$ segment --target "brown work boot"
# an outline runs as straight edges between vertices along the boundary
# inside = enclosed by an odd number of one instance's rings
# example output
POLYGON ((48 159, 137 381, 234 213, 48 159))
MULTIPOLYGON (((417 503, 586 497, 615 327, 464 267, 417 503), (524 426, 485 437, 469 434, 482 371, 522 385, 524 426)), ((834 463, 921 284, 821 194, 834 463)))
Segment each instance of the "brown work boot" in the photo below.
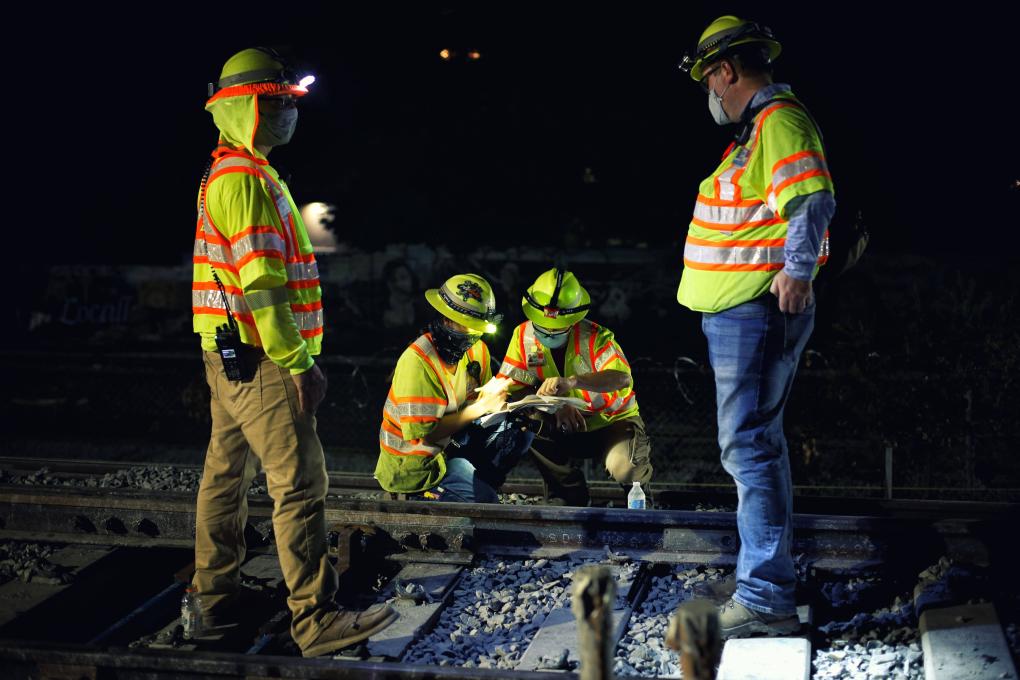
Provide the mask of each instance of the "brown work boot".
POLYGON ((365 640, 393 623, 399 616, 396 611, 386 604, 379 604, 362 611, 337 609, 324 616, 320 623, 321 631, 312 643, 301 651, 304 657, 313 657, 331 653, 365 640))
POLYGON ((783 614, 770 614, 750 609, 731 598, 719 607, 719 626, 722 639, 742 638, 757 634, 769 636, 778 636, 789 635, 797 633, 801 626, 797 613, 783 614))
POLYGON ((724 579, 708 580, 696 584, 691 588, 694 598, 707 599, 720 604, 729 598, 735 593, 737 584, 735 574, 731 574, 724 579))

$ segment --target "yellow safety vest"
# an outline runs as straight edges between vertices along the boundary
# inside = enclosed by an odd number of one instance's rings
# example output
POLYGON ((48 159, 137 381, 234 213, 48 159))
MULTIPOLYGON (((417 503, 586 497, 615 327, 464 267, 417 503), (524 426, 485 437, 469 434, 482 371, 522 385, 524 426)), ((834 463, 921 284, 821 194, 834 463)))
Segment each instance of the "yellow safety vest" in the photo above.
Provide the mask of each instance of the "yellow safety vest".
MULTIPOLYGON (((775 274, 785 265, 784 249, 788 222, 785 208, 791 199, 823 190, 833 192, 833 184, 826 163, 821 139, 809 116, 791 93, 776 95, 781 100, 766 106, 755 118, 752 132, 745 144, 731 146, 718 168, 702 182, 685 243, 683 273, 677 296, 679 303, 695 311, 719 312, 756 298, 768 291, 775 274)), ((826 231, 818 258, 819 267, 828 260, 829 240, 826 231)))
MULTIPOLYGON (((565 350, 563 377, 594 373, 609 369, 620 370, 630 374, 630 366, 612 331, 586 319, 582 319, 570 328, 565 350)), ((545 379, 561 376, 552 358, 551 350, 543 345, 536 336, 533 323, 527 320, 515 329, 497 377, 506 377, 514 380, 511 391, 518 390, 525 385, 539 386, 545 379)), ((602 393, 573 389, 568 396, 583 399, 592 413, 586 417, 587 431, 595 431, 613 422, 638 415, 638 405, 635 392, 632 385, 616 392, 602 393)))
POLYGON ((449 437, 430 445, 424 438, 433 430, 444 415, 457 412, 478 398, 473 388, 483 385, 492 377, 488 347, 481 339, 468 350, 451 373, 439 357, 430 334, 426 333, 409 346, 398 360, 383 411, 380 432, 380 453, 374 475, 384 489, 391 492, 414 493, 434 487, 446 475, 446 463, 442 452, 450 442, 449 437), (478 384, 469 376, 468 365, 477 361, 480 369, 478 384))

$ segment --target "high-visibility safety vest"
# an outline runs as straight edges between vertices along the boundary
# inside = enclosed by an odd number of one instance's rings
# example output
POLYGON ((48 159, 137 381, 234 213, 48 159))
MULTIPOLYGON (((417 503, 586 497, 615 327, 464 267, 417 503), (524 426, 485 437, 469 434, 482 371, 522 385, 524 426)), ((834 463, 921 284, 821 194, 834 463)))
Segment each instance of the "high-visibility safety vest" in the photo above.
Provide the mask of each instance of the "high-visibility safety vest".
POLYGON ((274 362, 297 373, 312 367, 312 357, 320 353, 323 330, 323 316, 318 269, 306 228, 285 183, 266 161, 243 148, 223 144, 215 150, 205 189, 195 237, 192 297, 195 333, 201 333, 203 349, 215 351, 215 329, 226 322, 226 306, 212 275, 214 269, 226 290, 230 309, 238 324, 242 342, 262 348, 274 362))
MULTIPOLYGON (((678 302, 694 311, 719 312, 756 298, 768 291, 775 275, 784 265, 784 248, 788 225, 786 207, 791 199, 824 190, 833 192, 833 183, 826 164, 822 143, 811 119, 793 95, 787 92, 780 94, 755 117, 751 134, 745 144, 731 146, 716 170, 701 183, 684 249, 684 269, 677 295, 678 302)), ((829 247, 827 231, 818 254, 818 266, 827 262, 829 247)))
POLYGON ((423 438, 433 430, 444 415, 458 412, 478 398, 473 388, 483 385, 492 378, 488 347, 481 339, 467 351, 452 371, 438 356, 430 332, 421 336, 404 351, 398 360, 383 410, 380 432, 380 453, 374 475, 384 489, 391 492, 416 493, 436 486, 446 474, 446 462, 442 451, 449 445, 450 437, 431 444, 423 438), (469 376, 469 364, 478 362, 480 370, 477 382, 469 376))
MULTIPOLYGON (((612 331, 585 318, 570 328, 566 345, 563 377, 594 373, 610 369, 631 373, 630 366, 612 331)), ((527 320, 515 329, 497 377, 511 378, 514 382, 509 391, 516 391, 527 385, 539 386, 546 379, 561 376, 550 349, 544 346, 536 336, 533 323, 527 320)), ((635 392, 632 386, 614 392, 601 393, 578 389, 570 392, 569 396, 584 400, 591 414, 586 416, 587 431, 595 431, 613 422, 638 415, 639 410, 635 392)))

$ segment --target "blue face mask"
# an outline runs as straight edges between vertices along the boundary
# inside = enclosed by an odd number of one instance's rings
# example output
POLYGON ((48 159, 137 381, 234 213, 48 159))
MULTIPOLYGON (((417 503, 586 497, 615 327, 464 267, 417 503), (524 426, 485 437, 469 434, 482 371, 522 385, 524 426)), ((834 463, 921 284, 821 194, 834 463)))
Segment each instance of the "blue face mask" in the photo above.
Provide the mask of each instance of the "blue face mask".
POLYGON ((536 336, 543 345, 551 349, 555 349, 564 346, 568 338, 569 333, 569 329, 554 334, 550 334, 535 326, 534 328, 536 336))

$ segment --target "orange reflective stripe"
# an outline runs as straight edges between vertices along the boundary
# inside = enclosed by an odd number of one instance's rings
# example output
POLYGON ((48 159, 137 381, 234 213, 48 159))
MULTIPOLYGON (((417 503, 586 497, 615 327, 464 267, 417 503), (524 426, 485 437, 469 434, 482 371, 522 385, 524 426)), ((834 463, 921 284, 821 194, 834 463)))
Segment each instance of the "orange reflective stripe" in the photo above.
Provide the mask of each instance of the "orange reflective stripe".
POLYGON ((226 270, 236 276, 238 275, 238 270, 232 263, 220 262, 214 260, 210 260, 207 256, 193 256, 193 264, 206 264, 216 268, 226 270))
POLYGON ((773 167, 770 174, 773 175, 781 168, 786 165, 793 163, 804 158, 814 156, 824 160, 823 156, 820 152, 809 150, 799 151, 776 162, 773 167))
POLYGON ((235 166, 221 169, 212 173, 207 181, 207 187, 222 176, 224 175, 236 173, 246 174, 258 177, 260 173, 256 169, 242 166, 235 166))
POLYGON ((275 250, 254 250, 237 261, 237 268, 239 269, 243 267, 247 264, 256 259, 265 258, 274 259, 282 261, 284 260, 284 254, 275 250))
POLYGON ((785 246, 785 238, 765 239, 733 240, 712 241, 688 235, 685 242, 711 247, 761 247, 785 246))
POLYGON ((309 304, 301 304, 291 303, 290 306, 293 312, 312 312, 322 310, 323 306, 321 301, 317 301, 309 304))
POLYGON ((623 400, 621 407, 615 410, 603 414, 607 417, 611 417, 619 414, 625 411, 629 408, 628 403, 634 399, 636 395, 635 391, 631 391, 631 393, 626 397, 623 400))
POLYGON ((831 178, 830 174, 827 170, 815 169, 798 174, 784 181, 778 186, 774 188, 773 193, 777 195, 784 189, 791 185, 814 177, 821 176, 831 178))
POLYGON ((699 193, 697 201, 709 206, 718 207, 754 207, 761 204, 761 201, 756 199, 746 199, 738 201, 720 199, 709 197, 699 193))
POLYGON ((741 225, 710 223, 696 218, 692 218, 692 223, 700 227, 717 231, 726 231, 731 232, 740 231, 763 226, 770 226, 784 222, 781 218, 776 217, 771 219, 754 221, 740 224, 741 225))
POLYGON ((292 289, 305 289, 318 287, 321 283, 317 278, 313 280, 288 281, 285 287, 292 289))
POLYGON ((324 330, 321 326, 317 328, 308 330, 301 330, 300 333, 303 338, 309 338, 318 336, 323 334, 324 330))
POLYGON ((692 269, 708 271, 771 271, 781 269, 785 266, 783 262, 774 263, 752 264, 705 264, 684 258, 684 265, 692 269))
POLYGON ((308 93, 307 88, 294 84, 288 84, 268 82, 259 82, 232 86, 221 89, 207 100, 207 104, 226 98, 249 95, 276 96, 283 95, 302 96, 308 93))
POLYGON ((386 415, 384 411, 384 418, 382 428, 387 431, 394 435, 402 438, 403 436, 402 430, 398 427, 394 426, 392 422, 386 418, 386 415))
POLYGON ((281 231, 274 226, 251 226, 239 232, 230 238, 230 244, 232 245, 241 239, 247 236, 260 233, 267 233, 279 236, 281 231))
MULTIPOLYGON (((444 406, 448 403, 447 399, 436 397, 419 397, 415 396, 405 397, 396 397, 395 395, 390 397, 396 404, 409 403, 418 403, 435 404, 444 406)), ((391 390, 391 395, 393 395, 392 388, 391 390)))
MULTIPOLYGON (((418 449, 407 451, 400 451, 391 447, 380 441, 380 446, 390 454, 398 456, 409 456, 432 457, 436 454, 425 450, 418 449)), ((419 439, 415 439, 408 443, 412 445, 418 445, 421 440, 419 439)))
POLYGON ((416 422, 420 423, 425 422, 437 422, 440 420, 438 417, 430 416, 408 416, 400 415, 400 423, 409 422, 416 422))
POLYGON ((518 368, 525 370, 527 369, 526 363, 523 361, 519 361, 513 358, 508 354, 504 359, 504 363, 507 363, 518 368))
MULTIPOLYGON (((194 281, 192 285, 192 290, 219 290, 219 289, 216 283, 211 281, 205 282, 194 281)), ((235 295, 243 295, 243 291, 240 287, 224 284, 224 288, 227 293, 235 295)))

